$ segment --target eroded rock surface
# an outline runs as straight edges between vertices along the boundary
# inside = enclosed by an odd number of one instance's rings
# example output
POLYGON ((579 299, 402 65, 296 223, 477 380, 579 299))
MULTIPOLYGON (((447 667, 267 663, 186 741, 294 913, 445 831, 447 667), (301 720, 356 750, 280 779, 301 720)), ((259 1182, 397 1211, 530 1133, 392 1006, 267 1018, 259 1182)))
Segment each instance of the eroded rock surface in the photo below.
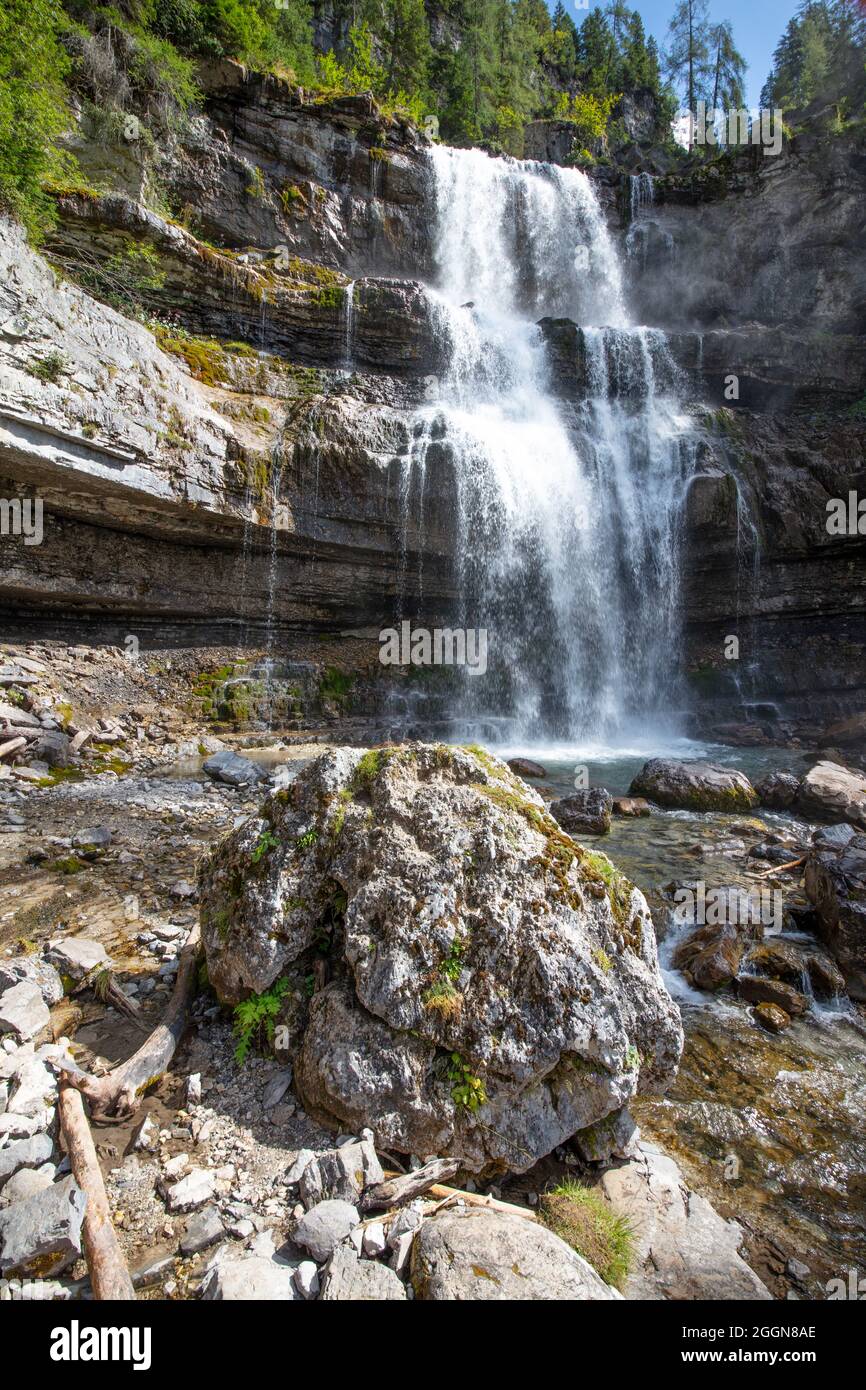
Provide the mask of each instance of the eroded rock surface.
POLYGON ((290 789, 271 798, 254 818, 223 841, 204 864, 201 877, 202 923, 211 980, 221 998, 231 1003, 283 980, 282 1039, 293 1056, 295 1087, 308 1112, 324 1123, 356 1133, 369 1124, 379 1146, 416 1154, 458 1155, 466 1168, 524 1170, 566 1138, 619 1109, 637 1092, 663 1090, 675 1073, 682 1042, 680 1019, 659 974, 654 931, 645 900, 603 855, 589 853, 562 832, 539 798, 494 757, 442 746, 411 745, 374 751, 335 748, 304 770, 290 789))

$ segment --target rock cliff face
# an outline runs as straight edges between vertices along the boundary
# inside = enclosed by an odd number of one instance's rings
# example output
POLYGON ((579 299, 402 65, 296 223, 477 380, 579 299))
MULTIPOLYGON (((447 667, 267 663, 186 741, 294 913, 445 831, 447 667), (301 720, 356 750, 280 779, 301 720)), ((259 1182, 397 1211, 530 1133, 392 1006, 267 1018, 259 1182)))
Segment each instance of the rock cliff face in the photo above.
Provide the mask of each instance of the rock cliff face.
MULTIPOLYGON (((414 413, 448 358, 447 330, 420 283, 435 276, 429 169, 422 136, 382 117, 365 97, 319 105, 281 83, 225 62, 204 73, 205 105, 182 146, 159 169, 163 216, 144 207, 149 175, 133 143, 115 148, 90 138, 84 121, 73 143, 89 185, 58 194, 59 221, 40 258, 7 223, 0 232, 0 497, 40 497, 45 507, 43 545, 3 544, 0 599, 10 620, 99 621, 113 631, 173 628, 193 641, 230 640, 238 631, 376 629, 419 612, 430 625, 455 612, 455 485, 446 451, 430 446, 422 500, 407 493, 414 413)), ((713 729, 747 721, 763 730, 811 736, 866 699, 863 536, 828 534, 826 502, 866 484, 863 321, 866 296, 860 217, 866 159, 859 136, 799 135, 777 158, 752 152, 722 159, 708 174, 664 174, 649 205, 614 167, 598 171, 602 202, 623 246, 637 319, 664 328, 700 430, 699 469, 685 504, 683 601, 687 664, 700 723, 713 729), (725 660, 725 640, 739 636, 739 661, 725 660)), ((572 409, 586 396, 587 366, 580 331, 565 319, 542 324, 556 391, 572 409)))
POLYGON ((786 730, 812 736, 838 713, 862 708, 866 690, 866 619, 862 579, 864 535, 830 535, 826 502, 865 487, 866 279, 862 254, 866 152, 861 134, 834 135, 817 130, 800 134, 776 157, 752 150, 724 158, 700 177, 667 176, 656 181, 656 201, 630 232, 633 296, 641 319, 664 327, 695 399, 706 403, 704 460, 687 499, 684 603, 689 665, 705 728, 747 718, 773 733, 786 730), (740 637, 739 661, 724 659, 726 636, 740 637))

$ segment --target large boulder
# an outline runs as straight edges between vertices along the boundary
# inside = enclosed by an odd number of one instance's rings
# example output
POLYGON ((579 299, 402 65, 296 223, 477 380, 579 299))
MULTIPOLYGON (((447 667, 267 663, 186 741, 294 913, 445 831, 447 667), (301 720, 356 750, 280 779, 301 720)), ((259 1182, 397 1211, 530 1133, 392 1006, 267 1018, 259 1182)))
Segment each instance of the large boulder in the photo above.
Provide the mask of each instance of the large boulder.
POLYGON ((610 828, 613 799, 611 795, 605 788, 599 787, 576 792, 566 797, 552 802, 549 809, 551 814, 567 833, 573 836, 588 834, 600 835, 609 832, 610 828))
POLYGON ((805 871, 805 886, 807 895, 816 908, 820 933, 845 977, 849 993, 856 999, 866 1000, 866 836, 858 835, 840 850, 815 846, 807 861, 805 871))
POLYGON ((457 1156, 469 1170, 526 1169, 568 1137, 619 1109, 637 1092, 663 1090, 675 1074, 682 1045, 681 1021, 659 973, 654 931, 645 899, 605 858, 574 843, 548 814, 542 800, 497 759, 466 750, 419 744, 378 750, 332 749, 305 769, 290 788, 271 797, 256 816, 219 843, 201 868, 201 917, 210 979, 221 999, 232 1004, 283 979, 276 1043, 292 1056, 296 1089, 309 1113, 326 1125, 356 1133, 369 1125, 381 1150, 457 1156))
POLYGON ((664 759, 654 759, 647 762, 631 783, 630 794, 645 797, 666 807, 705 811, 739 812, 750 810, 758 804, 758 795, 748 778, 741 772, 722 765, 702 761, 686 762, 664 759))
POLYGON ((866 773, 854 771, 839 764, 827 761, 820 761, 811 768, 800 784, 796 801, 796 808, 808 818, 833 822, 846 821, 854 825, 866 828, 866 773))
POLYGON ((416 1299, 453 1301, 554 1300, 607 1301, 621 1299, 621 1295, 602 1280, 592 1266, 559 1237, 541 1225, 518 1216, 470 1206, 464 1210, 448 1210, 423 1223, 412 1247, 411 1279, 416 1299))

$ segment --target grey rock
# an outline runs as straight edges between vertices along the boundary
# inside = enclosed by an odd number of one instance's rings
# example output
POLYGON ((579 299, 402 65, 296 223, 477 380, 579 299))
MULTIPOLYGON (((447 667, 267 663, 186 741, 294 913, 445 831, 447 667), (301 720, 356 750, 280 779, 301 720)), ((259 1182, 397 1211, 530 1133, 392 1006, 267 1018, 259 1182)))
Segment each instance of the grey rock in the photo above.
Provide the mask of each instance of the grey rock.
POLYGON ((56 1274, 81 1255, 81 1229, 86 1202, 85 1195, 70 1175, 44 1191, 17 1202, 0 1212, 0 1273, 7 1275, 25 1275, 38 1272, 40 1276, 56 1274))
POLYGON ((855 827, 846 823, 840 823, 818 828, 813 834, 813 842, 816 847, 823 848, 841 849, 848 845, 857 833, 855 827))
POLYGON ((37 956, 26 955, 0 961, 0 992, 7 987, 25 981, 29 981, 40 989, 44 1001, 49 1008, 63 999, 63 986, 58 972, 46 961, 37 956))
POLYGON ((104 850, 110 846, 112 841, 112 831, 106 826, 98 826, 89 829, 85 829, 75 834, 71 840, 74 848, 104 850))
POLYGON ((414 743, 380 758, 356 748, 334 748, 300 772, 289 800, 272 797, 256 816, 218 845, 202 867, 202 923, 211 983, 226 1003, 265 989, 310 949, 336 882, 347 901, 334 977, 299 1015, 293 1086, 308 1115, 351 1134, 370 1126, 380 1146, 406 1153, 454 1155, 472 1172, 495 1166, 521 1172, 576 1132, 618 1110, 637 1093, 662 1091, 674 1076, 682 1045, 681 1020, 660 976, 653 925, 644 897, 611 866, 604 872, 559 830, 539 795, 515 778, 502 762, 461 750, 414 743), (465 1103, 441 1065, 442 1052, 461 1054, 469 1084, 485 1087, 481 1114, 465 1103), (279 843, 253 863, 253 855, 266 825, 279 843), (552 845, 560 857, 550 871, 552 845))
POLYGON ((280 1103, 292 1082, 292 1069, 288 1066, 268 1080, 263 1091, 262 1103, 263 1109, 268 1110, 280 1103))
POLYGON ((28 754, 31 758, 43 760, 51 767, 56 768, 68 767, 71 761, 70 742, 69 736, 58 730, 46 729, 29 745, 28 754))
POLYGON ((866 775, 830 761, 820 761, 811 768, 800 784, 796 804, 799 811, 808 818, 836 822, 845 821, 862 828, 866 828, 866 775))
POLYGON ((564 798, 550 802, 550 812, 562 827, 569 835, 578 836, 585 834, 603 835, 609 832, 613 805, 613 798, 605 788, 596 787, 575 792, 564 798))
POLYGON ((361 1260, 350 1245, 341 1245, 333 1253, 324 1272, 320 1297, 320 1301, 406 1301, 406 1288, 396 1274, 386 1266, 369 1260, 361 1260))
POLYGON ((193 1214, 187 1223, 186 1230, 180 1244, 181 1252, 185 1255, 195 1254, 209 1247, 222 1239, 225 1233, 218 1209, 214 1206, 208 1206, 193 1214))
POLYGON ((167 1187, 165 1193, 168 1210, 174 1212, 190 1210, 203 1205, 211 1200, 214 1194, 216 1182, 216 1173, 211 1170, 196 1168, 178 1182, 167 1187))
POLYGON ((517 1216, 481 1208, 446 1210, 423 1223, 412 1250, 411 1279, 416 1298, 424 1300, 493 1301, 507 1300, 524 1301, 605 1301, 621 1299, 619 1292, 604 1283, 595 1270, 566 1243, 538 1223, 517 1216))
POLYGON ((293 1280, 293 1271, 291 1267, 262 1256, 251 1255, 244 1257, 223 1259, 211 1269, 202 1285, 202 1299, 210 1301, 296 1301, 302 1296, 296 1292, 293 1280))
POLYGON ((304 1148, 299 1150, 294 1161, 286 1173, 285 1180, 287 1184, 292 1185, 299 1184, 303 1173, 308 1165, 315 1157, 314 1151, 304 1148))
POLYGON ((701 761, 686 762, 664 759, 655 759, 648 761, 630 785, 630 795, 645 797, 663 806, 701 811, 748 811, 758 804, 758 795, 746 775, 724 765, 701 761))
POLYGON ((0 995, 0 1033, 11 1032, 23 1041, 33 1038, 48 1025, 50 1016, 39 987, 27 979, 7 988, 0 995))
POLYGON ((80 937, 54 938, 49 942, 47 958, 62 976, 67 975, 75 981, 79 981, 92 971, 110 967, 111 962, 103 946, 96 940, 80 937))
POLYGON ((309 1209, 298 1223, 292 1236, 296 1244, 309 1251, 314 1260, 321 1263, 328 1259, 335 1249, 347 1236, 360 1219, 357 1209, 348 1202, 340 1200, 326 1200, 309 1209))
POLYGON ((761 805, 774 809, 787 809, 792 806, 796 798, 800 783, 798 777, 782 772, 775 772, 769 774, 754 786, 761 805))
POLYGON ((22 1168, 10 1178, 0 1192, 0 1207, 5 1207, 14 1202, 31 1197, 52 1186, 54 1175, 53 1165, 48 1164, 38 1169, 22 1168))
POLYGON ((321 1153, 306 1166, 300 1179, 300 1196, 308 1210, 326 1199, 337 1199, 354 1205, 365 1189, 384 1181, 384 1173, 372 1143, 364 1141, 359 1143, 350 1143, 338 1148, 321 1153))
POLYGON ((203 769, 210 776, 216 780, 232 786, 252 785, 264 779, 266 775, 257 764, 229 750, 224 750, 215 754, 204 762, 203 769))
POLYGON ((723 1220, 706 1199, 689 1190, 675 1161, 650 1144, 640 1143, 638 1154, 624 1165, 606 1172, 599 1185, 615 1212, 629 1221, 635 1234, 635 1257, 633 1271, 626 1282, 625 1297, 637 1300, 769 1300, 772 1295, 740 1255, 744 1232, 736 1222, 723 1220))
POLYGON ((50 1159, 53 1151, 53 1144, 49 1134, 39 1133, 30 1138, 12 1142, 0 1149, 0 1188, 4 1185, 13 1174, 23 1168, 37 1169, 50 1159))
POLYGON ((621 1159, 630 1156, 636 1148, 640 1132, 628 1110, 624 1108, 595 1125, 576 1134, 572 1143, 585 1162, 606 1163, 613 1159, 621 1159))
POLYGON ((818 915, 818 930, 842 972, 852 998, 866 1001, 866 848, 858 847, 862 837, 856 835, 847 846, 840 850, 815 847, 807 860, 805 868, 805 890, 818 915))

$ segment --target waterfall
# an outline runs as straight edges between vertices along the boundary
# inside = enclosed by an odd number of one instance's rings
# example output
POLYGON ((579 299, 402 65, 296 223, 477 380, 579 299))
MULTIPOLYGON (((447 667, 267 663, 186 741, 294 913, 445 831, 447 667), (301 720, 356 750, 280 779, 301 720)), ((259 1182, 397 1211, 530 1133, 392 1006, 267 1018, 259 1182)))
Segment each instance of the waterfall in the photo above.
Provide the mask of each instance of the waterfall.
POLYGON ((434 450, 454 467, 458 499, 456 526, 462 626, 488 629, 490 667, 487 676, 463 676, 459 706, 460 734, 527 742, 612 740, 626 735, 630 723, 661 722, 676 696, 678 517, 690 452, 688 427, 676 400, 676 372, 662 333, 629 323, 620 258, 589 179, 577 170, 489 157, 480 151, 434 147, 430 153, 436 208, 437 286, 430 294, 451 354, 438 401, 425 408, 426 466, 434 466, 434 450), (573 353, 574 391, 556 394, 544 320, 565 318, 580 326, 573 353))

